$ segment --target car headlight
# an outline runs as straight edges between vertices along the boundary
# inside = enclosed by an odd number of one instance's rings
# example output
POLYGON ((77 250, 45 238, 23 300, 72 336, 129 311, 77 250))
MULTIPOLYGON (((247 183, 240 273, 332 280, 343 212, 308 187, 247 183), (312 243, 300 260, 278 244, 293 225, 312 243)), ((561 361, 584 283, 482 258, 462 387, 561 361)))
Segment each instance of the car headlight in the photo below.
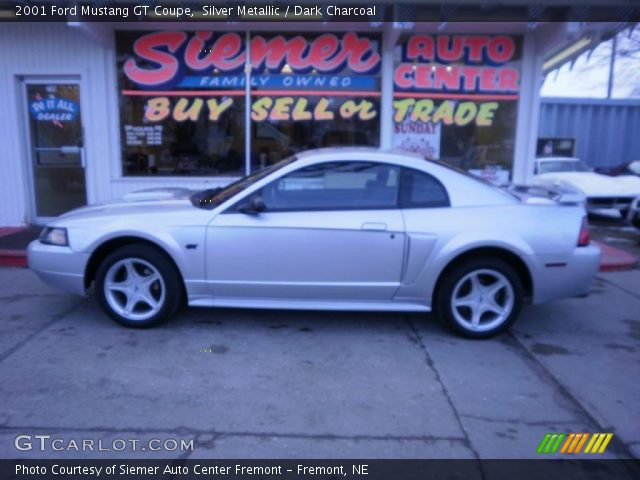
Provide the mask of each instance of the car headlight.
POLYGON ((58 227, 45 227, 39 237, 39 241, 44 244, 60 246, 68 246, 68 240, 67 229, 58 227))

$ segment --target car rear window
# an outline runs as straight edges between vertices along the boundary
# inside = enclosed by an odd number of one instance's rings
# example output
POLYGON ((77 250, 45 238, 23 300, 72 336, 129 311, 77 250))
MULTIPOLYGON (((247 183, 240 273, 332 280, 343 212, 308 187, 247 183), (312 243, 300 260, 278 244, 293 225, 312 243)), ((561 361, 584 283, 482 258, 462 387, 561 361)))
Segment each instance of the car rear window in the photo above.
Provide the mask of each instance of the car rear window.
POLYGON ((450 205, 448 193, 442 183, 434 177, 424 172, 407 168, 403 168, 401 189, 400 194, 400 206, 403 208, 428 208, 445 207, 450 205))

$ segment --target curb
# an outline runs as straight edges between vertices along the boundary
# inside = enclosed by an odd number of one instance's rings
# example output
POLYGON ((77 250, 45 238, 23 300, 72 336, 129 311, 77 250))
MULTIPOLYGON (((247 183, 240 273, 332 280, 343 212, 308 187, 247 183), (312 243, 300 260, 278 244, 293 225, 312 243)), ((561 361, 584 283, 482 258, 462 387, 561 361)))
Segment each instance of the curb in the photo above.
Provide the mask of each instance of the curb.
POLYGON ((593 241, 600 247, 602 254, 602 258, 599 271, 604 272, 620 271, 632 269, 638 261, 637 257, 627 252, 622 250, 597 241, 593 241))
MULTIPOLYGON (((27 250, 0 249, 0 267, 11 267, 26 268, 28 267, 27 254, 27 250)), ((10 235, 26 229, 26 227, 0 227, 0 237, 10 235)))
POLYGON ((27 255, 26 250, 0 250, 0 267, 9 267, 28 268, 27 255))

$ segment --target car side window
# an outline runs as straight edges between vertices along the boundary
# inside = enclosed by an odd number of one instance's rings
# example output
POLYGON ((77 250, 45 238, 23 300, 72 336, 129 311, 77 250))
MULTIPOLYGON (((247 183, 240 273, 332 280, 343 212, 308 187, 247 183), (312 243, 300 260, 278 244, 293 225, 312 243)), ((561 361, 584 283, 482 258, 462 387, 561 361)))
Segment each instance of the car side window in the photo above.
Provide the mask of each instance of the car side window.
POLYGON ((398 193, 400 180, 400 167, 375 162, 357 161, 321 163, 302 168, 278 179, 263 188, 261 194, 267 211, 305 211, 397 208, 398 193))
POLYGON ((449 196, 445 188, 440 181, 431 175, 421 171, 407 168, 403 168, 400 196, 400 206, 403 208, 428 208, 445 207, 450 206, 449 196))

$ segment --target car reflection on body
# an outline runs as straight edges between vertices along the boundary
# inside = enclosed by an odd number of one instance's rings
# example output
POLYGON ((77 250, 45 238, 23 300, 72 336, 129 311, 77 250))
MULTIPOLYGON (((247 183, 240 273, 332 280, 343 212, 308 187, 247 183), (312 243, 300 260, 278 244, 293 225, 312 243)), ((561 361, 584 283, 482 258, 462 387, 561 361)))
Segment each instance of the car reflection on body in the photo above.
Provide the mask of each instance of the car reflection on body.
POLYGON ((517 196, 450 167, 409 154, 365 148, 335 148, 303 152, 223 188, 195 192, 182 189, 159 189, 135 192, 116 202, 79 208, 60 217, 46 227, 40 238, 29 245, 29 265, 46 283, 83 295, 94 284, 98 302, 115 321, 130 327, 147 327, 169 318, 183 302, 194 307, 226 307, 425 312, 432 311, 457 333, 474 338, 490 337, 511 326, 525 303, 536 303, 587 293, 599 266, 600 250, 590 243, 582 205, 542 196, 517 196))

